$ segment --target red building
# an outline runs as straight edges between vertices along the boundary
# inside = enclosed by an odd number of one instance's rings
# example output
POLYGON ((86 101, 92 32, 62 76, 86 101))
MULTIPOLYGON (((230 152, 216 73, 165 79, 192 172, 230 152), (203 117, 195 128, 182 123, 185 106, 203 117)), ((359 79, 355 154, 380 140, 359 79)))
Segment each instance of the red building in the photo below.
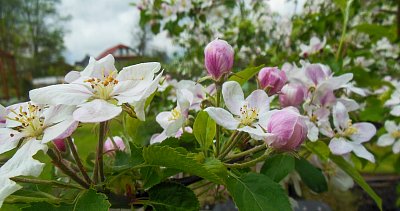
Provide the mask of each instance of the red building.
POLYGON ((121 44, 119 44, 108 49, 101 53, 96 59, 98 60, 104 57, 109 54, 112 54, 114 57, 116 61, 127 60, 133 59, 133 58, 137 57, 137 56, 134 50, 128 46, 121 44))

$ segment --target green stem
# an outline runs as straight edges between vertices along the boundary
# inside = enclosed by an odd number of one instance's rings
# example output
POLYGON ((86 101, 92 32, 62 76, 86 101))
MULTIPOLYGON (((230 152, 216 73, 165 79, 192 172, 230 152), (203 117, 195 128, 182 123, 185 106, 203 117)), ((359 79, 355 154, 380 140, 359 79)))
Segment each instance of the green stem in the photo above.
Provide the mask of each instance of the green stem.
POLYGON ((77 151, 71 137, 67 137, 66 140, 67 144, 71 151, 73 157, 80 171, 87 183, 91 184, 92 182, 92 181, 88 175, 84 167, 77 151))
MULTIPOLYGON (((216 156, 218 156, 220 152, 220 136, 221 128, 217 123, 216 128, 216 156)), ((216 106, 218 107, 222 106, 220 105, 221 97, 221 85, 217 82, 214 84, 216 85, 217 97, 216 102, 216 106)))
POLYGON ((49 149, 47 152, 47 155, 51 158, 54 165, 58 167, 61 171, 83 187, 87 189, 91 186, 87 183, 76 174, 71 168, 67 166, 65 162, 55 153, 53 149, 49 149))
POLYGON ((266 150, 263 155, 253 160, 247 162, 241 163, 230 164, 224 163, 225 166, 229 168, 244 168, 251 167, 255 165, 259 162, 264 161, 270 154, 273 150, 270 148, 266 150))
POLYGON ((231 135, 229 139, 227 140, 229 141, 224 142, 222 146, 221 153, 223 153, 226 149, 236 137, 240 134, 238 130, 237 132, 236 129, 231 135))
POLYGON ((339 45, 338 50, 336 54, 336 62, 340 58, 343 45, 344 40, 346 35, 347 26, 349 17, 349 13, 350 7, 353 1, 354 0, 348 0, 346 6, 345 11, 342 11, 344 16, 343 24, 342 28, 342 32, 339 45))
POLYGON ((66 183, 58 181, 49 180, 45 180, 34 178, 16 177, 12 177, 14 178, 9 178, 13 181, 21 183, 29 183, 41 185, 47 185, 59 187, 64 188, 70 188, 79 189, 83 189, 82 187, 74 184, 66 183))
POLYGON ((93 173, 93 180, 95 184, 98 184, 99 177, 100 175, 100 182, 103 182, 105 178, 104 177, 104 173, 103 154, 103 150, 104 142, 107 130, 107 121, 105 122, 101 122, 100 125, 99 132, 99 136, 97 150, 96 156, 95 165, 93 173))
POLYGON ((266 145, 264 144, 254 147, 253 148, 246 151, 235 154, 230 156, 225 159, 227 160, 231 160, 243 157, 250 154, 253 154, 259 151, 266 149, 266 145))
POLYGON ((227 156, 231 150, 234 149, 234 148, 242 139, 245 134, 241 133, 240 133, 227 147, 225 150, 218 158, 222 159, 225 158, 226 154, 227 156))
POLYGON ((31 197, 27 196, 9 195, 4 201, 4 203, 10 204, 23 203, 28 203, 43 202, 47 202, 53 204, 57 204, 61 203, 61 199, 57 198, 58 199, 51 198, 47 198, 31 197))

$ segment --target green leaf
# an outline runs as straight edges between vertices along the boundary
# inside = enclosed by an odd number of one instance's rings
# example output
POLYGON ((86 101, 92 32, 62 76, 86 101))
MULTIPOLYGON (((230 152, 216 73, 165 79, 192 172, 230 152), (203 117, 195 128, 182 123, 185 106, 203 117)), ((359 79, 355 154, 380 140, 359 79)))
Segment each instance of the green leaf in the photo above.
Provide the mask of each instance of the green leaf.
POLYGON ((200 111, 197 115, 193 127, 193 132, 196 139, 200 145, 200 146, 202 150, 207 151, 212 144, 213 142, 214 137, 216 133, 216 125, 215 121, 211 118, 209 117, 208 113, 204 111, 200 111))
POLYGON ((161 166, 169 168, 173 168, 178 169, 185 172, 193 174, 213 182, 218 184, 222 184, 225 182, 214 173, 208 170, 203 164, 204 163, 199 162, 198 155, 200 154, 183 154, 175 149, 167 146, 162 146, 152 145, 143 149, 143 156, 147 164, 161 166))
POLYGON ((334 3, 341 9, 342 13, 344 13, 346 9, 346 0, 333 0, 334 3))
POLYGON ((315 141, 317 142, 307 142, 305 146, 307 149, 311 151, 315 154, 322 160, 327 161, 329 158, 330 153, 330 149, 328 147, 324 142, 320 141, 315 141))
POLYGON ((108 201, 106 195, 99 193, 92 189, 88 189, 90 190, 86 190, 79 195, 73 209, 75 211, 85 210, 86 211, 108 211, 111 205, 108 201))
POLYGON ((268 158, 265 162, 260 171, 260 173, 265 175, 272 179, 273 181, 278 182, 279 182, 291 172, 294 170, 295 166, 295 159, 291 156, 284 154, 278 154, 268 158))
POLYGON ((53 211, 69 211, 73 210, 73 205, 69 204, 62 204, 58 206, 51 204, 43 202, 38 202, 40 203, 31 203, 29 207, 27 207, 21 208, 21 211, 38 211, 42 210, 53 211))
POLYGON ((320 169, 318 169, 308 162, 308 161, 303 158, 299 159, 295 159, 295 168, 296 170, 299 174, 302 180, 311 190, 315 192, 320 193, 327 191, 328 188, 326 180, 320 169))
POLYGON ((157 211, 196 211, 200 209, 200 206, 195 194, 192 190, 178 183, 170 182, 165 182, 155 186, 148 191, 149 195, 149 204, 157 211))
POLYGON ((337 165, 350 176, 353 178, 353 179, 362 189, 368 193, 375 202, 380 209, 381 211, 382 209, 382 200, 375 192, 366 182, 356 169, 352 166, 342 157, 334 155, 330 155, 330 159, 337 165))
POLYGON ((289 201, 288 196, 279 184, 274 182, 270 178, 266 176, 261 174, 251 173, 247 173, 239 177, 232 175, 228 177, 227 183, 227 187, 236 204, 240 211, 267 211, 271 210, 274 211, 278 210, 281 211, 292 210, 289 201))
POLYGON ((389 27, 380 25, 374 24, 363 23, 354 27, 357 31, 365 33, 375 38, 375 39, 379 39, 383 37, 387 37, 388 38, 392 40, 390 41, 394 41, 396 37, 396 35, 395 31, 391 30, 389 27))
POLYGON ((259 72, 264 66, 265 65, 259 65, 261 66, 253 67, 249 67, 241 71, 236 73, 230 77, 229 76, 229 81, 235 81, 242 85, 259 72))
POLYGON ((206 162, 204 164, 206 169, 222 178, 227 178, 228 174, 227 168, 226 167, 219 159, 213 158, 206 158, 206 162))

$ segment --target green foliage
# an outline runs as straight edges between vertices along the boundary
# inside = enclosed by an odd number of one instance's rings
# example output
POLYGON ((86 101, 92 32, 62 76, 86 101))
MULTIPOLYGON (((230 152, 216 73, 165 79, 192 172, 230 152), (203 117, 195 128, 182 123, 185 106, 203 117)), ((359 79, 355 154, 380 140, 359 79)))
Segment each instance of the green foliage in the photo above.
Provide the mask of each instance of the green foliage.
POLYGON ((283 211, 288 210, 292 210, 289 201, 288 197, 285 192, 279 184, 274 182, 270 178, 266 176, 261 174, 251 173, 246 173, 239 177, 232 175, 228 177, 227 183, 227 187, 236 204, 240 211, 266 211, 270 210, 273 211, 278 210, 283 211))
POLYGON ((106 196, 102 193, 98 193, 94 190, 91 189, 83 191, 76 200, 73 210, 79 211, 77 210, 94 211, 108 211, 111 205, 108 201, 106 196))
POLYGON ((196 196, 192 190, 178 183, 170 182, 165 182, 155 186, 149 190, 149 200, 147 203, 153 207, 157 211, 194 211, 199 210, 200 206, 196 196))
POLYGON ((272 179, 275 182, 279 182, 291 172, 294 170, 295 166, 295 160, 292 156, 285 154, 277 154, 266 159, 260 171, 260 173, 265 175, 272 179))
POLYGON ((235 73, 229 79, 229 81, 235 81, 242 85, 257 74, 264 66, 265 65, 259 65, 261 66, 253 67, 249 67, 239 72, 235 73))
POLYGON ((216 125, 215 121, 211 118, 209 117, 208 113, 204 111, 200 111, 197 115, 197 116, 194 123, 193 129, 194 137, 195 135, 197 141, 200 145, 201 149, 205 152, 207 152, 211 145, 212 145, 216 131, 216 125))
POLYGON ((198 176, 218 184, 223 184, 224 182, 219 176, 207 169, 203 162, 205 158, 198 154, 184 154, 173 148, 166 146, 161 146, 153 145, 148 147, 144 148, 143 152, 143 156, 147 164, 161 166, 169 168, 173 168, 181 170, 184 172, 190 173, 198 176))
POLYGON ((295 168, 296 170, 299 174, 302 180, 311 190, 315 192, 320 193, 327 191, 328 189, 327 183, 325 178, 320 169, 318 169, 312 165, 306 160, 304 158, 300 158, 295 160, 295 168))
POLYGON ((56 211, 69 211, 74 210, 74 208, 72 204, 67 204, 55 205, 44 202, 40 202, 36 203, 31 203, 29 207, 24 207, 20 210, 23 211, 39 211, 43 210, 49 211, 47 210, 56 211))

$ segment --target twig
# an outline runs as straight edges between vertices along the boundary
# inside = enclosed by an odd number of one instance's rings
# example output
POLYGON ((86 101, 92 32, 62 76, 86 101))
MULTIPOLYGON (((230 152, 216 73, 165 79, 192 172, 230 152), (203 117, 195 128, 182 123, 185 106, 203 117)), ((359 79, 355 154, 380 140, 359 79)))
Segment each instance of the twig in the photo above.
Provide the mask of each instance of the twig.
POLYGON ((14 178, 9 178, 13 181, 23 183, 29 183, 43 185, 48 185, 65 188, 83 189, 82 187, 74 184, 61 182, 60 181, 46 180, 38 179, 34 178, 16 177, 12 177, 14 178))
POLYGON ((66 140, 67 144, 71 151, 73 157, 79 169, 87 183, 91 184, 92 182, 92 181, 88 175, 81 161, 71 137, 67 137, 66 140))

